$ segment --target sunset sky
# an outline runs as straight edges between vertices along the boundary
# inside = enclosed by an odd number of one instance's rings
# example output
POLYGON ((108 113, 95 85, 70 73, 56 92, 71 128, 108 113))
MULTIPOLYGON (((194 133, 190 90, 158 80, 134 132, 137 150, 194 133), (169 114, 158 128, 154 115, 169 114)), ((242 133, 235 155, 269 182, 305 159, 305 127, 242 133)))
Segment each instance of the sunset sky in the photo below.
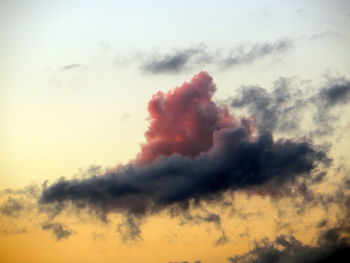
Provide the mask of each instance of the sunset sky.
POLYGON ((231 1, 183 1, 144 1, 80 0, 74 1, 0 0, 0 262, 11 263, 200 263, 261 263, 342 262, 350 259, 350 156, 350 2, 345 0, 231 1))

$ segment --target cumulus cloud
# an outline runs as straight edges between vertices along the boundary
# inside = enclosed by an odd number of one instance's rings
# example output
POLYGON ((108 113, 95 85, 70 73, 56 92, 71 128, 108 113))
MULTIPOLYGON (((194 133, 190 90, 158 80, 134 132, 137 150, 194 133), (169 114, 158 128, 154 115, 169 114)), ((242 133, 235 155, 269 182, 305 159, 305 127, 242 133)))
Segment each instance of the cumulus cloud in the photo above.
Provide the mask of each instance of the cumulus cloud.
POLYGON ((141 164, 148 163, 160 155, 169 156, 175 153, 178 153, 184 156, 194 157, 200 153, 209 150, 213 143, 213 133, 224 128, 230 128, 237 127, 237 122, 229 113, 226 107, 217 105, 212 101, 212 97, 216 89, 212 79, 208 74, 202 72, 192 78, 191 82, 184 84, 165 94, 162 92, 157 92, 148 103, 148 108, 150 125, 145 135, 148 143, 141 145, 141 151, 137 157, 137 163, 141 164))
POLYGON ((262 192, 269 195, 271 187, 278 192, 285 186, 302 178, 312 178, 312 171, 321 164, 327 165, 329 160, 323 147, 315 146, 310 140, 298 138, 275 140, 270 132, 254 136, 254 124, 248 119, 236 119, 225 108, 218 106, 210 99, 215 90, 211 76, 203 72, 193 77, 191 81, 166 94, 158 93, 151 100, 148 109, 150 113, 150 126, 146 134, 147 142, 142 148, 135 161, 107 172, 102 176, 92 176, 88 178, 67 180, 63 179, 44 189, 40 200, 41 204, 49 204, 63 207, 68 204, 72 204, 78 208, 89 208, 103 214, 114 212, 135 216, 141 216, 158 212, 175 206, 186 209, 191 202, 209 201, 218 198, 224 193, 230 191, 244 190, 269 184, 268 190, 262 192))

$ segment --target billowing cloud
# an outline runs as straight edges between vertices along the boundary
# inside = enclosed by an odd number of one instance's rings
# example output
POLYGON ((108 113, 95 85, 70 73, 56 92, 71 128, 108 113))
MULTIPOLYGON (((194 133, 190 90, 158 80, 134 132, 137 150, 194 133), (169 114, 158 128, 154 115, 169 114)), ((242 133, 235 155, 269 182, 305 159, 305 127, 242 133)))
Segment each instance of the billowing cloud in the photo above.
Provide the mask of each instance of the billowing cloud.
POLYGON ((147 214, 151 214, 175 206, 185 209, 192 202, 208 201, 218 198, 225 192, 249 189, 253 187, 264 187, 268 182, 269 188, 263 194, 269 194, 271 187, 276 191, 282 191, 283 187, 302 178, 312 178, 312 170, 322 164, 328 165, 329 160, 323 148, 315 145, 309 140, 302 138, 274 140, 271 133, 254 135, 254 123, 248 119, 238 119, 231 116, 225 108, 217 106, 210 98, 215 90, 210 76, 203 72, 193 77, 190 83, 186 83, 167 94, 157 93, 150 102, 148 109, 150 113, 150 126, 146 134, 147 142, 134 162, 107 172, 101 176, 94 176, 83 179, 61 180, 44 189, 40 200, 41 204, 50 204, 62 207, 70 203, 79 208, 89 208, 103 214, 117 212, 138 217, 147 214))
POLYGON ((213 133, 224 128, 232 128, 237 126, 237 122, 228 112, 227 108, 218 106, 212 101, 212 97, 216 89, 211 77, 207 74, 203 72, 192 78, 191 82, 182 85, 167 93, 159 92, 154 95, 148 104, 150 126, 145 135, 148 143, 141 145, 141 151, 137 158, 137 163, 147 163, 153 160, 160 155, 170 156, 176 152, 184 156, 194 157, 200 153, 209 150, 213 143, 213 133))

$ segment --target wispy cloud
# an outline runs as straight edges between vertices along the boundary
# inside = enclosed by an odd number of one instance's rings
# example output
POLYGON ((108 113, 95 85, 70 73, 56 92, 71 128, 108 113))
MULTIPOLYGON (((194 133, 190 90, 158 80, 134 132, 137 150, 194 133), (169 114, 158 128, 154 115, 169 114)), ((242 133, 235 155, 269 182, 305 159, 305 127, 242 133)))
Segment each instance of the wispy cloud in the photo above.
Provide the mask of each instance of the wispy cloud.
POLYGON ((252 64, 257 61, 269 56, 280 55, 291 49, 293 46, 293 41, 290 39, 284 38, 286 39, 280 39, 274 42, 268 42, 249 44, 250 43, 238 45, 230 49, 222 49, 210 52, 204 44, 194 48, 180 49, 176 49, 175 51, 167 53, 163 55, 155 54, 141 63, 141 67, 142 71, 153 74, 172 73, 178 73, 186 70, 193 69, 204 66, 215 66, 213 67, 228 69, 239 66, 252 64))
POLYGON ((42 224, 42 229, 45 230, 50 230, 54 234, 56 239, 59 240, 67 238, 74 233, 73 232, 73 231, 67 228, 64 224, 60 223, 51 223, 47 222, 42 224))
POLYGON ((60 71, 67 71, 75 69, 85 69, 86 67, 86 66, 81 64, 73 63, 74 64, 69 64, 62 67, 61 67, 60 71))
POLYGON ((229 68, 241 65, 251 64, 258 60, 270 55, 275 55, 283 53, 292 48, 293 44, 292 40, 286 39, 282 39, 274 42, 257 43, 252 45, 244 45, 238 46, 229 51, 229 55, 220 62, 225 68, 229 68))

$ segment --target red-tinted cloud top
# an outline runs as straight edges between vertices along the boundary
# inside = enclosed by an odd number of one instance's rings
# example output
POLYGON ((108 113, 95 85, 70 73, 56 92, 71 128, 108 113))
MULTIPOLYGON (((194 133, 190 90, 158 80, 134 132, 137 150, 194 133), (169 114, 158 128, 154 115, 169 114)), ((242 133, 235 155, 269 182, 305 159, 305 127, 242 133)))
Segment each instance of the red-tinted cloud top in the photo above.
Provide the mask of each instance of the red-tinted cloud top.
POLYGON ((182 86, 178 87, 171 91, 164 93, 160 91, 155 94, 149 102, 148 106, 150 126, 145 134, 147 142, 141 146, 141 150, 136 159, 136 164, 144 164, 149 163, 161 155, 169 156, 176 153, 186 156, 193 157, 204 151, 209 150, 213 144, 213 132, 225 128, 230 128, 236 126, 236 122, 233 117, 229 113, 226 107, 217 105, 212 101, 212 97, 216 89, 212 79, 206 72, 201 72, 193 77, 189 83, 185 82, 182 86))

